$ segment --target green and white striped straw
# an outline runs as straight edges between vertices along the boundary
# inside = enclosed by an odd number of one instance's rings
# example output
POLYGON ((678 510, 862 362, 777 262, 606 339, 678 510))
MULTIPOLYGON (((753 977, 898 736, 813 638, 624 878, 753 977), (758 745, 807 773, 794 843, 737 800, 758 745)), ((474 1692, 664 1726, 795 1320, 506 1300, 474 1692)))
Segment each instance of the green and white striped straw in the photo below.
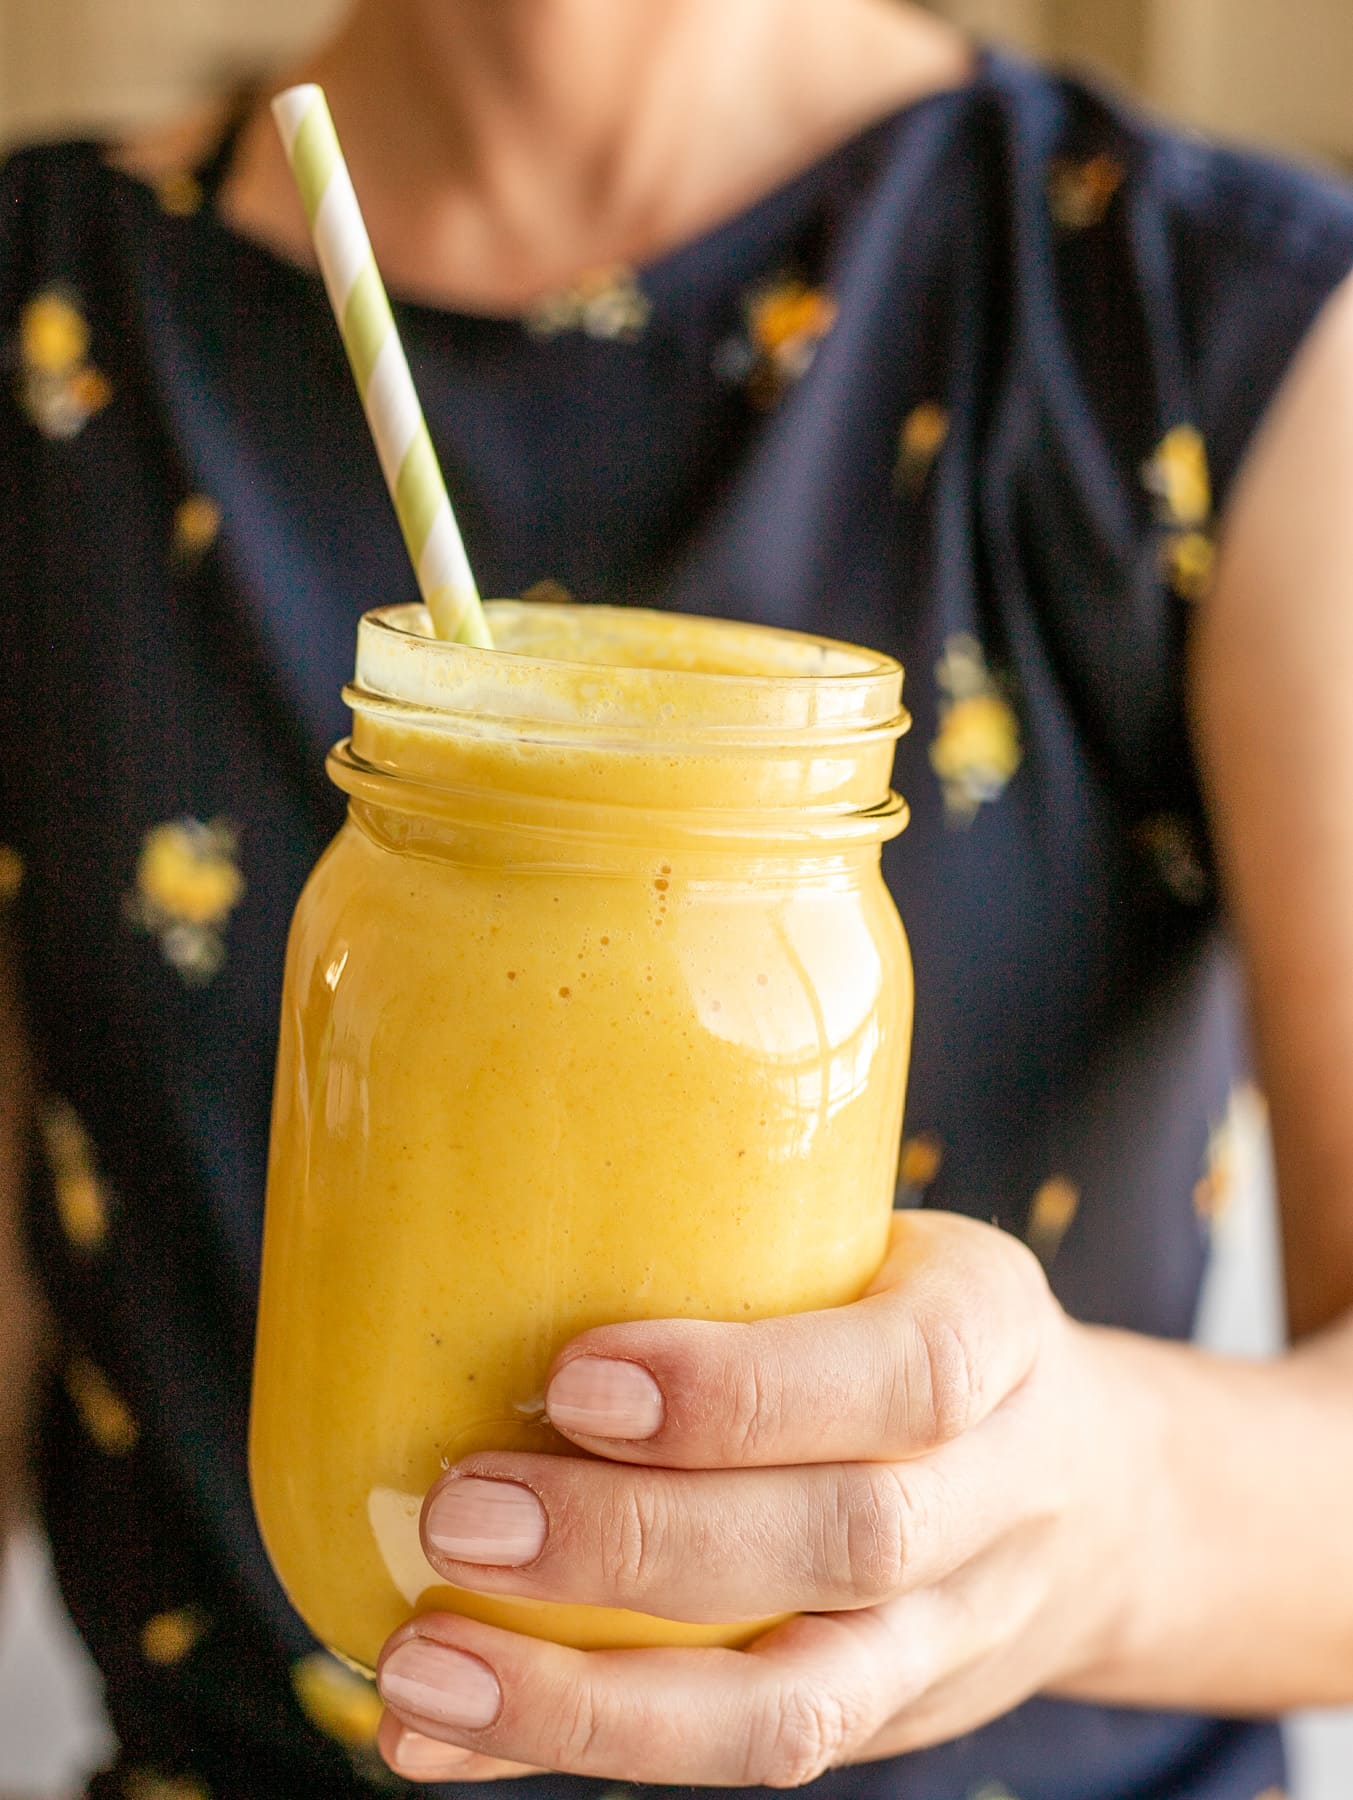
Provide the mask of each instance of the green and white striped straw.
POLYGON ((351 364, 385 478, 424 600, 439 638, 492 648, 473 576, 326 101, 322 88, 307 83, 281 92, 271 104, 303 203, 330 301, 351 364))

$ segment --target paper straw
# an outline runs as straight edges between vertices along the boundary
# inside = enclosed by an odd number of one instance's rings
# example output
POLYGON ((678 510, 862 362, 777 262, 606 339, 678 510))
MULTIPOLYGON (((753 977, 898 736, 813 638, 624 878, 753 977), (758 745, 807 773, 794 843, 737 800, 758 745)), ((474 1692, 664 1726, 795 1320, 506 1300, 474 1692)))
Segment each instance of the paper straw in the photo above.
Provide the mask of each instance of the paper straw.
POLYGON ((304 206, 332 309, 353 371, 387 485, 424 600, 438 638, 486 647, 493 647, 469 563, 323 91, 307 83, 285 90, 271 105, 304 206))

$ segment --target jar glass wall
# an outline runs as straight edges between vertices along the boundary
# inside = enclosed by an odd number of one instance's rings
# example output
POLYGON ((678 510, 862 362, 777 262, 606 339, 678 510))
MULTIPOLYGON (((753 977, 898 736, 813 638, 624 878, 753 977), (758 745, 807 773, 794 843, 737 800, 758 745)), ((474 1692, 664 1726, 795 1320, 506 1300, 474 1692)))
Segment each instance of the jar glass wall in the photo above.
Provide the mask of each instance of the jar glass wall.
POLYGON ((543 1382, 554 1354, 584 1328, 639 1316, 752 1319, 848 1302, 873 1278, 889 1231, 913 999, 905 939, 879 870, 879 846, 906 818, 888 783, 900 713, 900 668, 872 653, 770 630, 636 611, 498 602, 489 607, 496 652, 432 642, 419 607, 374 613, 361 623, 352 738, 330 757, 331 774, 350 795, 349 819, 306 885, 289 941, 276 1086, 251 1445, 254 1499, 268 1550, 295 1605, 324 1643, 368 1669, 387 1633, 413 1612, 447 1608, 577 1645, 743 1642, 765 1622, 694 1627, 607 1610, 478 1597, 440 1584, 418 1548, 420 1502, 444 1467, 476 1449, 564 1450, 543 1417, 543 1382))

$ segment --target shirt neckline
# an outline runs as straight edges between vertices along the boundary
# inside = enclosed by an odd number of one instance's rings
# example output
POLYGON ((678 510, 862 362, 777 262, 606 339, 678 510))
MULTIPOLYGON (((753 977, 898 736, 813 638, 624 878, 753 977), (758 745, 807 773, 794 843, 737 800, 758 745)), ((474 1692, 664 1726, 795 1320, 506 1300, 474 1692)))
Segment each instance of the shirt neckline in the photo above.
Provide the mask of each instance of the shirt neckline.
MULTIPOLYGON (((805 203, 855 164, 870 165, 873 150, 937 113, 967 105, 987 87, 1000 54, 985 43, 970 39, 971 67, 965 81, 915 97, 855 129, 810 162, 719 219, 642 262, 617 266, 637 285, 656 313, 673 300, 689 301, 696 272, 710 265, 721 269, 737 261, 737 254, 747 242, 760 243, 803 212, 805 203)), ((320 295, 324 286, 318 270, 231 223, 218 210, 218 195, 228 175, 236 141, 248 112, 248 104, 236 104, 215 143, 189 174, 201 185, 203 200, 197 219, 234 252, 320 295)), ((535 308, 501 312, 443 305, 391 288, 391 302, 403 316, 485 330, 521 330, 535 308)), ((127 170, 115 170, 139 186, 147 185, 127 170)))

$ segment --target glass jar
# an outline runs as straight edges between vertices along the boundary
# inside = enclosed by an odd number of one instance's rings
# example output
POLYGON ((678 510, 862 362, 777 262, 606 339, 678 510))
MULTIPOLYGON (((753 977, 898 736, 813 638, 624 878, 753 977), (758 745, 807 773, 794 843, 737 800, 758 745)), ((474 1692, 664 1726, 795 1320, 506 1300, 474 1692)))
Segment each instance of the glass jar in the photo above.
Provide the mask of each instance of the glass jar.
POLYGON ((759 1625, 691 1626, 600 1608, 537 1605, 448 1588, 421 1556, 417 1526, 423 1495, 445 1467, 475 1449, 564 1450, 543 1416, 544 1379, 555 1352, 589 1326, 647 1316, 747 1320, 850 1302, 877 1272, 889 1230, 910 1036, 913 985, 904 934, 880 873, 880 843, 906 823, 888 782, 902 714, 900 666, 865 650, 764 628, 636 610, 492 602, 493 652, 434 641, 421 607, 379 610, 360 622, 351 738, 330 755, 330 775, 349 796, 348 819, 301 895, 288 946, 275 1096, 251 1437, 253 1497, 268 1551, 295 1606, 323 1643, 369 1670, 386 1635, 414 1611, 449 1609, 577 1646, 744 1642, 759 1625))

